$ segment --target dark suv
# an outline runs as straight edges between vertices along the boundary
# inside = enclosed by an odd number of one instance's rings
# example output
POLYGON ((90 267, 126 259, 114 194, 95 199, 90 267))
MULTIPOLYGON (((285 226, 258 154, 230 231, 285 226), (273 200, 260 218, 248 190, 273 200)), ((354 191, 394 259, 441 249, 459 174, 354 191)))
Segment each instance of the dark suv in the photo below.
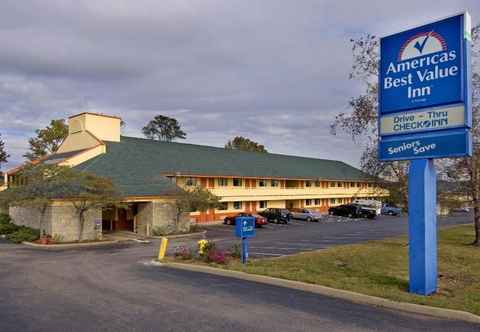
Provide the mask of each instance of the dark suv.
POLYGON ((366 209, 359 205, 355 204, 347 204, 339 206, 331 207, 328 211, 330 215, 342 216, 352 218, 364 218, 373 219, 376 217, 376 213, 370 209, 366 209))
POLYGON ((280 208, 268 208, 263 211, 258 213, 262 216, 266 218, 268 222, 277 223, 282 223, 286 224, 291 220, 292 216, 289 210, 280 208))

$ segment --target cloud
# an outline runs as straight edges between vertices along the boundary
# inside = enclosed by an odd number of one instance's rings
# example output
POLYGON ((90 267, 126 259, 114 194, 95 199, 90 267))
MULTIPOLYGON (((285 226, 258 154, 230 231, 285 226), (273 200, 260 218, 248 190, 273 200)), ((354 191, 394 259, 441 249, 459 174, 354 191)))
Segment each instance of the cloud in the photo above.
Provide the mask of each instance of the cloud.
POLYGON ((480 15, 480 4, 476 1, 404 1, 395 3, 384 1, 291 1, 201 0, 127 1, 119 0, 89 1, 32 0, 28 1, 2 1, 0 5, 0 69, 0 131, 12 156, 8 167, 19 163, 34 130, 47 125, 50 120, 89 110, 122 116, 126 123, 124 134, 141 136, 141 128, 158 113, 178 118, 188 135, 187 142, 220 146, 235 135, 244 135, 265 145, 269 151, 342 160, 357 166, 362 148, 345 135, 331 136, 328 128, 335 115, 348 110, 348 99, 361 91, 359 82, 347 80, 352 58, 348 39, 364 33, 385 34, 469 8, 474 19, 480 15))

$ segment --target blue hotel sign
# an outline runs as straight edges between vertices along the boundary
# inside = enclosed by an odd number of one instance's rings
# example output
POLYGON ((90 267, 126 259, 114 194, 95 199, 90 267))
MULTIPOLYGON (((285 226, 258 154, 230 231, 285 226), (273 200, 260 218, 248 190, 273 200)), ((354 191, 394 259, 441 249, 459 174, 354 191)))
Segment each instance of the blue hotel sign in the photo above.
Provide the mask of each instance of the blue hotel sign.
POLYGON ((465 13, 382 38, 380 42, 381 53, 379 83, 379 133, 380 137, 379 156, 381 160, 401 160, 423 158, 457 157, 471 155, 471 136, 470 131, 471 123, 470 60, 471 26, 469 14, 465 13))

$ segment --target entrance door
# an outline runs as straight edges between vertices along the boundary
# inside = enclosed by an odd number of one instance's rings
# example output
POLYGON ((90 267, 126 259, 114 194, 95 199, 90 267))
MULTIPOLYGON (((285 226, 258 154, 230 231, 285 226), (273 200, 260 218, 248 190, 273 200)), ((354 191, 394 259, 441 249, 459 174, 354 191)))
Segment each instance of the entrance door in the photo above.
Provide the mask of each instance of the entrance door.
POLYGON ((133 232, 134 228, 133 213, 130 212, 132 211, 127 211, 127 209, 121 208, 119 208, 117 214, 118 212, 118 218, 115 224, 115 230, 118 231, 129 231, 133 232))

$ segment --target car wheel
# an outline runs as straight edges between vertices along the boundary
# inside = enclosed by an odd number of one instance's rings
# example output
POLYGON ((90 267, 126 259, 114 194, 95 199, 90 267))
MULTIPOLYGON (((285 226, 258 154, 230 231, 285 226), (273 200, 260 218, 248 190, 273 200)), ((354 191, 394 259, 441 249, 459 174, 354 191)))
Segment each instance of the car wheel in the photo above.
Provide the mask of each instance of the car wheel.
POLYGON ((306 220, 308 222, 312 222, 312 218, 311 217, 307 217, 306 220))
POLYGON ((351 213, 350 213, 346 216, 349 218, 353 218, 353 214, 351 213))
POLYGON ((278 220, 276 219, 272 219, 272 222, 276 224, 278 224, 278 220))

